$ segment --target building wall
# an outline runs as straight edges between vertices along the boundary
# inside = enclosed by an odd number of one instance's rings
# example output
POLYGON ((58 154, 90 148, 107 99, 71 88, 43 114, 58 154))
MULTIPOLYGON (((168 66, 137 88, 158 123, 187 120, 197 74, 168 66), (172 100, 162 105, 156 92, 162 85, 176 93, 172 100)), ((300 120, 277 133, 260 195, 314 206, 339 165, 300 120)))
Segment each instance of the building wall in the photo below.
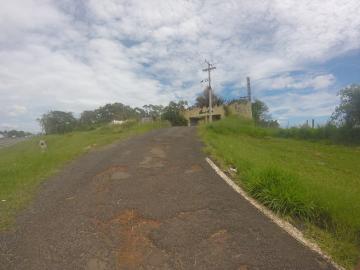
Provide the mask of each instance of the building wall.
MULTIPOLYGON (((209 118, 208 107, 203 107, 205 108, 193 108, 189 110, 185 110, 182 115, 188 120, 189 126, 192 121, 190 120, 195 120, 201 122, 207 122, 209 118)), ((235 114, 245 118, 251 119, 252 117, 251 106, 251 102, 240 102, 238 103, 234 103, 230 105, 227 105, 230 114, 235 114)), ((224 106, 225 108, 224 104, 220 106, 214 106, 212 115, 219 119, 225 118, 226 114, 224 106)))
POLYGON ((251 102, 238 102, 230 105, 228 105, 228 107, 230 111, 231 114, 236 114, 240 116, 248 119, 252 119, 252 111, 251 102))
MULTIPOLYGON (((207 106, 203 108, 194 108, 189 110, 185 110, 183 113, 183 114, 186 119, 190 119, 192 117, 196 117, 200 118, 204 117, 204 118, 208 116, 209 115, 207 106)), ((213 115, 217 115, 218 114, 222 116, 223 118, 225 115, 225 111, 223 106, 214 106, 213 109, 213 115)))

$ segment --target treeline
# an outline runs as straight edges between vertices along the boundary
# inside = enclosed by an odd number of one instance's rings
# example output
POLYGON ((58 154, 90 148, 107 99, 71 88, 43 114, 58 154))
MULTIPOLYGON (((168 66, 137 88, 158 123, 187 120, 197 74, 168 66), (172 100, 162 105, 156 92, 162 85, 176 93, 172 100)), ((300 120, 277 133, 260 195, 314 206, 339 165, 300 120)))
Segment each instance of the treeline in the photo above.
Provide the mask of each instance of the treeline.
POLYGON ((329 120, 325 125, 312 128, 307 125, 299 126, 301 127, 294 127, 287 129, 281 129, 277 134, 279 137, 303 139, 308 140, 324 140, 335 143, 348 144, 360 144, 360 85, 351 85, 339 91, 340 103, 336 108, 329 120))
POLYGON ((0 131, 0 134, 4 136, 6 138, 19 138, 29 136, 33 135, 31 134, 33 133, 23 131, 15 130, 8 130, 10 131, 4 130, 6 131, 0 131))
POLYGON ((112 122, 113 120, 120 121, 132 120, 137 121, 146 118, 146 120, 167 120, 173 125, 186 125, 187 123, 186 119, 180 113, 185 107, 187 103, 183 101, 175 102, 171 101, 168 106, 156 105, 148 104, 150 105, 145 105, 141 108, 137 107, 134 108, 130 106, 118 103, 107 104, 94 110, 86 110, 81 113, 79 118, 75 117, 72 112, 56 111, 51 111, 43 115, 38 120, 45 134, 62 134, 76 130, 90 130, 104 124, 112 122))

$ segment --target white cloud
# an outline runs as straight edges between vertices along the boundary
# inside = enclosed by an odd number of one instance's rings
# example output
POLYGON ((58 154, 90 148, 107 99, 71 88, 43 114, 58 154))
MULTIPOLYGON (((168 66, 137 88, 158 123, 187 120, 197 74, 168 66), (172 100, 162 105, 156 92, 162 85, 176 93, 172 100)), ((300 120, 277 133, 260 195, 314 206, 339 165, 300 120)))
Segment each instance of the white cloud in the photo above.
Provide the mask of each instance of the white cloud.
MULTIPOLYGON (((26 114, 17 114, 17 118, 1 112, 0 123, 9 122, 32 129, 38 128, 35 119, 48 110, 57 109, 77 112, 94 108, 107 102, 122 102, 136 107, 150 102, 164 104, 174 98, 193 99, 201 90, 200 80, 206 75, 201 71, 203 58, 215 61, 218 69, 214 73, 214 86, 219 93, 227 83, 239 87, 243 85, 247 75, 251 76, 260 94, 266 96, 267 90, 285 88, 299 89, 310 88, 314 90, 312 98, 321 98, 318 93, 331 95, 336 79, 333 74, 308 70, 309 64, 321 63, 354 49, 360 49, 360 4, 357 0, 337 1, 254 0, 230 1, 213 0, 207 1, 178 1, 110 0, 98 1, 12 0, 2 4, 0 11, 0 107, 17 104, 27 108, 26 114), (302 71, 305 75, 297 76, 291 75, 293 71, 302 71)), ((278 96, 280 103, 273 102, 274 110, 281 108, 282 104, 294 101, 291 97, 278 96)), ((316 112, 316 108, 305 105, 309 102, 301 92, 298 99, 309 112, 316 112)), ((278 113, 279 117, 300 115, 302 111, 289 109, 287 113, 278 113)))
POLYGON ((21 115, 27 112, 27 108, 25 106, 17 105, 13 105, 12 107, 11 105, 10 111, 8 113, 9 116, 16 116, 21 115))
POLYGON ((313 89, 318 90, 323 89, 327 89, 332 86, 336 83, 336 77, 332 74, 307 74, 299 76, 292 76, 288 74, 282 75, 264 79, 261 79, 256 82, 257 87, 264 90, 281 89, 313 89))
POLYGON ((337 96, 324 90, 313 92, 305 94, 293 93, 288 93, 282 94, 281 98, 275 96, 269 97, 264 97, 265 102, 270 105, 270 113, 277 119, 284 121, 295 117, 299 118, 302 117, 306 119, 312 119, 320 117, 329 116, 333 112, 335 107, 338 100, 337 96))

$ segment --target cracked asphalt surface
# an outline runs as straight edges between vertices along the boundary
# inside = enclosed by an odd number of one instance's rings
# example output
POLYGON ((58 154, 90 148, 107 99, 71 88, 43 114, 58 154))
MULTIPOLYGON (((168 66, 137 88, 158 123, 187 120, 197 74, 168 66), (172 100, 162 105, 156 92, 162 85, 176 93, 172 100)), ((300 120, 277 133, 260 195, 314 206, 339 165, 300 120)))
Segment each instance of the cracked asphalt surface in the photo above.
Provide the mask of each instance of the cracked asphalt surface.
POLYGON ((270 221, 227 185, 211 168, 206 162, 201 143, 194 128, 176 127, 158 130, 91 152, 72 162, 56 175, 44 183, 34 201, 17 219, 17 225, 14 230, 0 234, 0 269, 34 270, 49 269, 84 269, 88 270, 127 269, 230 269, 238 270, 268 269, 335 269, 316 254, 303 246, 270 221))

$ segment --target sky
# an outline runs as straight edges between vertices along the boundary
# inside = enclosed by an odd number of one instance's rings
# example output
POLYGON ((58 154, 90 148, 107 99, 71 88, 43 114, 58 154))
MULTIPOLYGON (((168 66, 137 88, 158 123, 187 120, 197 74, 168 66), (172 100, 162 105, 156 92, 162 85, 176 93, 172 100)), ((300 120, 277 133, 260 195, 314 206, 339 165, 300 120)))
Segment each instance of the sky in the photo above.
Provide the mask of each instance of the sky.
POLYGON ((161 0, 12 0, 2 2, 0 12, 0 129, 18 129, 35 132, 41 130, 36 119, 50 110, 72 111, 77 117, 83 110, 91 110, 107 103, 119 102, 133 106, 142 106, 146 104, 166 104, 171 100, 186 99, 191 104, 204 87, 200 81, 207 76, 203 71, 205 58, 216 65, 212 80, 215 93, 229 99, 246 95, 246 76, 251 77, 253 97, 263 100, 269 106, 271 115, 283 125, 295 125, 314 118, 318 124, 327 120, 339 102, 338 90, 350 84, 360 82, 360 1, 353 0, 161 0))

